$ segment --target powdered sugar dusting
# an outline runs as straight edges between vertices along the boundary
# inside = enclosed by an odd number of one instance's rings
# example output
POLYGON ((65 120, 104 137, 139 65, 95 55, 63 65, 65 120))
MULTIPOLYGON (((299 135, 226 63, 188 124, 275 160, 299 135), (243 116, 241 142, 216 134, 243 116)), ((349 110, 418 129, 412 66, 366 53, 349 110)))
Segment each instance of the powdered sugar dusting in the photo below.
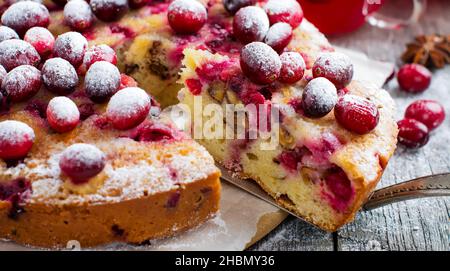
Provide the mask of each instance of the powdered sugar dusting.
MULTIPOLYGON (((337 52, 327 52, 319 55, 318 59, 316 61, 314 66, 322 67, 326 69, 326 74, 332 74, 334 78, 338 81, 348 81, 349 69, 353 70, 353 66, 351 61, 349 57, 343 53, 337 52)), ((353 72, 350 73, 353 75, 353 72)))
POLYGON ((0 142, 9 142, 13 144, 19 142, 25 138, 23 137, 27 137, 29 139, 34 140, 35 136, 34 130, 31 127, 24 123, 19 121, 9 120, 4 121, 0 122, 0 142))
POLYGON ((128 87, 130 88, 125 88, 117 92, 110 100, 107 107, 107 115, 113 117, 125 117, 132 116, 141 112, 146 108, 150 108, 150 98, 147 93, 143 90, 139 88, 135 87, 128 87))
POLYGON ((41 83, 41 73, 38 69, 33 66, 27 65, 23 65, 15 68, 8 73, 4 79, 2 83, 2 89, 14 100, 20 99, 20 97, 27 97, 32 95, 40 89, 41 83))
POLYGON ((78 22, 87 19, 85 18, 90 18, 93 16, 92 11, 88 3, 83 0, 70 0, 64 7, 64 18, 69 24, 74 22, 78 22))
MULTIPOLYGON (((49 43, 54 42, 54 38, 50 31, 46 28, 42 27, 34 27, 29 29, 26 33, 26 41, 30 43, 30 44, 41 43, 49 41, 49 43)), ((46 44, 47 46, 50 44, 46 44)))
POLYGON ((280 44, 281 43, 286 40, 290 41, 290 37, 292 37, 292 28, 289 24, 281 22, 275 24, 271 26, 265 38, 265 43, 273 48, 280 44))
POLYGON ((290 77, 294 76, 295 73, 300 69, 306 70, 306 66, 305 62, 303 58, 299 53, 295 52, 284 52, 280 57, 282 64, 282 68, 283 72, 287 74, 290 77))
POLYGON ((91 65, 85 76, 85 81, 86 91, 88 91, 90 96, 102 96, 102 97, 111 95, 119 88, 120 84, 120 73, 116 66, 106 61, 98 61, 91 65))
POLYGON ((82 167, 88 165, 97 164, 105 160, 105 154, 99 149, 95 146, 90 144, 81 143, 77 143, 70 146, 62 152, 61 159, 66 158, 70 160, 74 167, 82 167))
POLYGON ((170 4, 168 8, 168 12, 170 12, 183 13, 188 12, 193 15, 193 18, 199 18, 199 19, 203 18, 204 14, 206 13, 206 9, 205 8, 201 3, 196 0, 175 0, 170 4))
POLYGON ((280 14, 287 13, 293 10, 297 10, 299 8, 299 4, 294 0, 269 0, 265 6, 264 7, 264 8, 268 14, 278 15, 280 14))
POLYGON ((270 25, 269 20, 265 12, 262 8, 254 6, 246 6, 248 7, 241 8, 236 14, 234 19, 238 25, 240 25, 244 33, 245 32, 251 32, 254 34, 257 41, 261 41, 265 39, 264 38, 268 30, 270 25))
POLYGON ((66 97, 62 96, 58 97, 55 97, 51 99, 48 105, 48 109, 46 109, 52 111, 52 117, 59 121, 65 122, 69 122, 76 121, 79 119, 80 115, 79 111, 75 103, 70 99, 66 97))
POLYGON ((2 24, 7 26, 19 32, 24 32, 28 28, 34 26, 41 26, 48 25, 49 19, 49 12, 45 6, 39 3, 32 1, 20 1, 10 6, 3 14, 1 18, 2 24))
POLYGON ((265 44, 261 42, 254 42, 249 44, 244 47, 241 53, 241 58, 246 60, 247 65, 254 69, 261 71, 264 75, 268 76, 273 73, 274 70, 281 70, 281 61, 278 55, 272 48, 265 44))
POLYGON ((5 41, 3 40, 14 39, 19 39, 19 37, 17 33, 12 29, 10 27, 4 26, 0 26, 0 42, 5 41))
POLYGON ((18 66, 23 65, 31 65, 35 66, 40 62, 40 57, 38 53, 32 45, 22 40, 16 39, 9 39, 11 40, 6 40, 0 43, 0 64, 4 66, 6 70, 10 70, 18 66))
POLYGON ((55 56, 57 56, 67 60, 74 65, 78 65, 82 62, 84 55, 86 49, 88 44, 86 38, 77 32, 69 32, 59 35, 55 41, 54 48, 54 52, 55 56))
POLYGON ((61 58, 57 57, 56 58, 52 58, 46 61, 43 66, 42 71, 42 75, 44 83, 48 86, 55 86, 59 88, 70 88, 75 87, 78 83, 78 76, 74 67, 67 61, 61 58))

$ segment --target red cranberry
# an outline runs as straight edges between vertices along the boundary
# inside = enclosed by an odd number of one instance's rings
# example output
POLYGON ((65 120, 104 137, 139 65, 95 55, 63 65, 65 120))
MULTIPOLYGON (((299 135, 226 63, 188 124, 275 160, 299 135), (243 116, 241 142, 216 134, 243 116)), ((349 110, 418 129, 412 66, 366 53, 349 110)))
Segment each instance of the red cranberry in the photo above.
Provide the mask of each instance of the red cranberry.
POLYGON ((33 66, 27 65, 22 65, 11 70, 6 76, 3 81, 1 86, 3 91, 5 91, 7 95, 12 102, 20 102, 28 99, 35 95, 40 89, 42 84, 41 73, 38 69, 33 66))
POLYGON ((27 194, 31 189, 31 183, 24 178, 19 177, 10 181, 4 181, 0 182, 0 201, 8 201, 14 204, 17 204, 25 198, 23 197, 28 195, 27 194))
POLYGON ((185 0, 175 0, 169 5, 167 14, 169 23, 174 31, 180 34, 192 34, 198 32, 202 28, 205 23, 207 19, 207 11, 205 7, 198 1, 185 0))
POLYGON ((15 39, 19 39, 19 37, 17 33, 11 28, 6 26, 0 26, 0 42, 5 41, 3 40, 15 39))
POLYGON ((340 211, 345 211, 348 206, 349 201, 353 198, 355 192, 351 182, 348 178, 344 171, 340 169, 336 171, 338 172, 333 172, 325 177, 325 182, 327 187, 332 194, 332 198, 331 203, 332 207, 340 211))
POLYGON ((75 103, 70 99, 61 95, 60 97, 55 97, 51 99, 49 103, 46 111, 47 117, 48 122, 51 128, 60 133, 68 132, 74 129, 78 125, 80 118, 80 113, 75 103))
POLYGON ((304 112, 306 116, 313 118, 318 118, 323 117, 329 113, 334 107, 338 99, 336 87, 328 80, 322 77, 320 78, 316 78, 310 81, 306 86, 303 93, 302 98, 302 107, 304 112))
POLYGON ((414 119, 421 122, 427 126, 430 131, 436 128, 441 125, 445 118, 445 111, 442 105, 436 101, 430 100, 418 100, 409 105, 406 110, 405 117, 406 118, 414 119))
POLYGON ((398 82, 402 90, 413 93, 417 93, 425 91, 430 85, 432 75, 430 71, 425 67, 421 65, 417 64, 405 64, 399 71, 397 75, 398 82))
POLYGON ((155 123, 145 122, 139 126, 135 132, 132 137, 136 140, 142 142, 157 142, 165 140, 170 140, 175 138, 174 131, 169 127, 165 125, 160 123, 155 123))
POLYGON ((105 166, 105 162, 106 158, 104 153, 96 147, 90 144, 79 143, 77 144, 73 144, 63 151, 60 159, 59 164, 61 171, 69 177, 74 184, 83 184, 89 181, 89 179, 97 175, 102 171, 105 166))
POLYGON ((109 98, 119 89, 120 83, 120 73, 116 66, 108 62, 104 61, 98 61, 91 65, 89 69, 86 74, 84 82, 85 86, 85 91, 88 97, 93 101, 99 103, 106 101, 109 98))
POLYGON ((281 165, 286 169, 292 172, 296 172, 298 169, 298 164, 301 160, 301 156, 297 151, 293 150, 294 151, 283 151, 278 158, 278 161, 279 159, 281 165))
POLYGON ((256 2, 256 0, 224 0, 222 1, 225 8, 229 13, 234 15, 238 10, 242 8, 247 6, 251 6, 255 4, 256 2))
POLYGON ((400 120, 397 124, 399 128, 398 141, 402 144, 410 148, 418 148, 426 145, 429 140, 429 131, 426 125, 416 120, 405 118, 407 119, 400 120))
POLYGON ((128 10, 128 0, 91 0, 90 3, 93 12, 97 18, 103 21, 108 22, 114 21, 118 20, 124 16, 128 10))
POLYGON ((53 52, 54 56, 62 58, 70 62, 74 67, 78 67, 82 63, 84 56, 88 43, 85 37, 80 34, 81 33, 75 32, 68 32, 58 36, 56 40, 55 40, 53 52))
POLYGON ((278 52, 282 52, 287 45, 289 44, 292 39, 292 29, 290 25, 286 23, 280 22, 281 23, 277 23, 270 27, 265 38, 265 43, 271 47, 276 51, 278 52))
POLYGON ((31 149, 33 145, 35 137, 34 131, 31 127, 24 123, 19 121, 7 120, 0 122, 0 158, 6 160, 10 160, 19 159, 25 157, 31 149))
POLYGON ((80 31, 81 32, 91 27, 93 23, 94 19, 92 11, 88 3, 83 0, 71 0, 65 5, 63 14, 64 16, 64 22, 72 29, 76 31, 80 31))
POLYGON ((147 5, 147 4, 151 2, 151 0, 128 0, 128 5, 129 3, 130 8, 135 9, 137 9, 147 5))
POLYGON ((87 50, 84 56, 82 64, 80 68, 83 74, 89 69, 92 64, 98 61, 106 61, 111 63, 115 65, 117 64, 117 59, 115 51, 112 48, 105 44, 100 44, 102 45, 97 45, 92 47, 87 50))
POLYGON ((373 103, 368 100, 358 96, 352 95, 343 95, 338 101, 335 107, 334 111, 337 122, 341 125, 348 130, 360 134, 365 134, 373 130, 377 125, 379 121, 379 112, 377 106, 373 103))
POLYGON ((270 20, 270 24, 274 24, 279 22, 283 22, 287 23, 291 25, 293 29, 297 28, 303 20, 303 12, 298 2, 294 0, 285 0, 281 1, 277 0, 269 0, 264 8, 270 20))
POLYGON ((270 24, 267 15, 262 8, 254 6, 246 6, 248 7, 241 8, 236 14, 233 20, 233 32, 235 37, 240 41, 245 44, 256 41, 263 41, 269 29, 270 24))
POLYGON ((74 67, 67 61, 61 58, 51 58, 45 62, 42 68, 42 78, 45 86, 51 91, 58 94, 65 95, 69 94, 75 90, 75 88, 78 84, 78 76, 74 67))
POLYGON ((38 53, 32 45, 22 40, 16 39, 6 40, 0 43, 0 64, 8 71, 12 69, 21 65, 28 65, 37 66, 40 62, 40 57, 38 53))
POLYGON ((106 113, 114 128, 121 130, 124 130, 132 128, 144 121, 148 114, 150 109, 151 103, 150 98, 147 93, 143 90, 139 88, 135 87, 126 88, 119 91, 111 97, 106 110, 106 113))
POLYGON ((283 83, 292 84, 296 83, 303 78, 306 67, 305 62, 303 58, 300 53, 294 52, 286 52, 281 54, 280 58, 282 65, 280 73, 279 81, 283 83))
POLYGON ((247 77, 255 83, 260 84, 268 84, 273 82, 279 78, 280 72, 282 64, 279 56, 271 47, 261 42, 254 42, 247 45, 242 49, 240 57, 240 65, 243 72, 247 77))
POLYGON ((119 90, 122 89, 129 87, 137 87, 138 85, 136 81, 131 77, 127 75, 122 73, 121 76, 119 90))
POLYGON ((54 45, 55 39, 53 35, 48 29, 41 27, 34 27, 32 28, 31 28, 25 33, 24 38, 25 41, 30 43, 36 50, 39 54, 40 54, 41 58, 46 58, 51 54, 54 45))
POLYGON ((23 35, 29 28, 36 26, 47 27, 50 21, 50 17, 49 12, 45 6, 41 4, 36 2, 26 1, 20 1, 10 6, 3 14, 1 18, 2 24, 11 28, 15 30, 19 35, 23 35))
POLYGON ((1 64, 0 67, 0 87, 2 83, 4 78, 7 74, 7 72, 3 66, 1 64))
POLYGON ((344 54, 337 52, 322 53, 315 62, 312 69, 314 78, 324 77, 331 81, 335 85, 338 90, 343 88, 347 86, 351 81, 353 77, 353 65, 349 57, 344 54))
POLYGON ((187 79, 185 82, 186 85, 189 91, 194 95, 200 95, 202 91, 203 86, 200 80, 196 79, 187 79))

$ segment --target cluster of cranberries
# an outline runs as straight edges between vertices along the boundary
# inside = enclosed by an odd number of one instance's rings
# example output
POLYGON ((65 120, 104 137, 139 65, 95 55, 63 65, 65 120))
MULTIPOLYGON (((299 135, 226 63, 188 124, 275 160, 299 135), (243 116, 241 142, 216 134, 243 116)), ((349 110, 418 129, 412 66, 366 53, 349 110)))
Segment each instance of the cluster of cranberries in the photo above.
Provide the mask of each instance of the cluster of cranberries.
POLYGON ((445 118, 445 112, 443 106, 436 101, 430 100, 418 100, 408 106, 405 113, 405 118, 398 122, 399 132, 398 139, 400 143, 410 148, 418 148, 424 146, 429 140, 429 133, 442 124, 445 118))

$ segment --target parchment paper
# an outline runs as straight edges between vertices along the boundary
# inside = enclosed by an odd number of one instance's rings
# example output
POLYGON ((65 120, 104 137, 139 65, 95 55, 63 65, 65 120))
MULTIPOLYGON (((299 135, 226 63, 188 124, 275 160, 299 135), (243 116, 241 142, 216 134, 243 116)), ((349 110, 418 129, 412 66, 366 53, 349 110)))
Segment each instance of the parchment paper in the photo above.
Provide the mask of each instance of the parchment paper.
MULTIPOLYGON (((223 181, 223 187, 220 212, 217 217, 194 229, 192 229, 178 236, 162 240, 152 241, 149 245, 141 246, 136 246, 117 243, 95 249, 104 250, 242 250, 259 240, 272 230, 287 217, 286 213, 271 205, 223 181)), ((355 72, 354 79, 358 80, 371 82, 381 88, 387 79, 393 72, 394 68, 393 64, 376 61, 368 59, 364 54, 342 48, 337 48, 337 50, 347 54, 352 58, 355 72)), ((35 248, 24 247, 11 242, 0 241, 0 250, 31 250, 35 248)))

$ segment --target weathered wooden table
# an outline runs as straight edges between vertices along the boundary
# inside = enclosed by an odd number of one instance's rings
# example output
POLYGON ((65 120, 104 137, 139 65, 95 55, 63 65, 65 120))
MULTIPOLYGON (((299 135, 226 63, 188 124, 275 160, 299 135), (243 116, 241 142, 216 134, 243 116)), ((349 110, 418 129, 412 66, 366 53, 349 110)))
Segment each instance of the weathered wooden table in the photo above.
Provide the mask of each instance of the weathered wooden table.
MULTIPOLYGON (((355 221, 333 234, 323 232, 291 216, 270 234, 249 249, 254 250, 441 250, 450 251, 450 198, 413 200, 395 204, 368 212, 362 212, 357 215, 355 221)), ((402 147, 398 148, 385 173, 378 187, 382 187, 421 176, 446 172, 450 172, 450 65, 443 69, 434 71, 432 85, 425 93, 418 95, 409 95, 399 91, 396 80, 392 80, 386 87, 397 102, 397 119, 401 118, 407 105, 416 99, 437 99, 446 107, 447 117, 443 125, 432 134, 430 141, 426 146, 418 150, 408 150, 402 147)), ((333 44, 363 52, 373 59, 393 62, 400 64, 399 57, 403 51, 406 43, 412 40, 415 35, 437 33, 450 34, 450 1, 446 0, 429 1, 427 13, 420 23, 405 30, 393 31, 379 29, 367 26, 356 32, 342 37, 330 38, 333 44)))

